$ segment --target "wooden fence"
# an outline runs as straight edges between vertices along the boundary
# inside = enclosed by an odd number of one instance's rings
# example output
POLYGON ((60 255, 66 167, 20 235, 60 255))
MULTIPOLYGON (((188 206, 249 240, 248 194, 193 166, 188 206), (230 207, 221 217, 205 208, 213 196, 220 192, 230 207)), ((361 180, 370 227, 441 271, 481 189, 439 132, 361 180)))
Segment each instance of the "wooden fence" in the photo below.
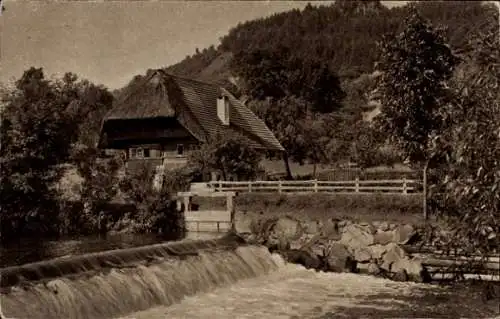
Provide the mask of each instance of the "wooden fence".
POLYGON ((349 181, 321 181, 317 180, 301 181, 241 181, 237 182, 233 181, 213 181, 208 183, 209 190, 217 192, 275 192, 279 193, 292 192, 326 192, 330 193, 334 192, 339 193, 396 193, 403 194, 416 193, 419 189, 420 181, 411 179, 377 180, 361 180, 357 178, 355 180, 349 181))

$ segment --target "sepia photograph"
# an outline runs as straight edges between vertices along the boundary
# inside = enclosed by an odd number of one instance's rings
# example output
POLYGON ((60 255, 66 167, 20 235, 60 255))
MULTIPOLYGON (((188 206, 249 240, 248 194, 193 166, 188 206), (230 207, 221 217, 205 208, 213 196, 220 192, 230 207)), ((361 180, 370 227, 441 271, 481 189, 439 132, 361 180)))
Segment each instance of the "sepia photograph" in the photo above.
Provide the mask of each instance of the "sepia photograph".
POLYGON ((477 318, 500 319, 500 1, 388 1, 366 0, 307 1, 262 0, 246 1, 197 0, 0 0, 0 319, 212 319, 477 318))

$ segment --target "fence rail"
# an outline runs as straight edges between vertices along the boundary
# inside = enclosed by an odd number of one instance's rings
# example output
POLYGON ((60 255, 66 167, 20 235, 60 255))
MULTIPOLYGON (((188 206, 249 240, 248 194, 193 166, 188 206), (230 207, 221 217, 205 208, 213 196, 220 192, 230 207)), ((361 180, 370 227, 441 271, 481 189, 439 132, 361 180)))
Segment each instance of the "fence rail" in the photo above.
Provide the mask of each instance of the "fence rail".
POLYGON ((229 181, 212 181, 208 183, 209 189, 216 192, 226 192, 230 191, 241 192, 276 192, 280 193, 289 192, 325 192, 332 193, 332 192, 343 193, 400 193, 404 194, 415 193, 419 191, 420 181, 416 180, 402 178, 404 179, 370 180, 361 180, 357 179, 350 181, 321 181, 317 180, 301 181, 243 181, 239 182, 229 181))

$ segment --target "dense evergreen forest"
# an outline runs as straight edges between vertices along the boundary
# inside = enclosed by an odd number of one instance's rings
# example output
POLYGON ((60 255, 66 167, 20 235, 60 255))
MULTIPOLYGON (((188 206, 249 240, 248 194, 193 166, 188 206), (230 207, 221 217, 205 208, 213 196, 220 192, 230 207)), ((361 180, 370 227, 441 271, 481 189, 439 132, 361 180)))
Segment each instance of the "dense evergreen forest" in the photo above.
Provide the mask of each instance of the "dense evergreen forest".
MULTIPOLYGON (((277 14, 264 18, 242 23, 230 30, 229 34, 222 38, 219 48, 212 47, 200 50, 176 64, 167 68, 177 74, 208 80, 219 81, 226 80, 235 64, 231 65, 232 57, 247 52, 285 47, 291 49, 294 55, 304 58, 326 62, 343 78, 354 78, 373 71, 379 54, 376 43, 385 35, 401 31, 404 27, 403 17, 407 14, 409 5, 389 9, 377 1, 337 1, 331 6, 309 5, 303 10, 294 10, 277 14)), ((415 3, 422 16, 429 20, 435 27, 442 26, 446 28, 446 36, 451 47, 455 49, 461 49, 472 34, 480 32, 482 25, 490 21, 492 12, 478 1, 435 1, 415 3)))

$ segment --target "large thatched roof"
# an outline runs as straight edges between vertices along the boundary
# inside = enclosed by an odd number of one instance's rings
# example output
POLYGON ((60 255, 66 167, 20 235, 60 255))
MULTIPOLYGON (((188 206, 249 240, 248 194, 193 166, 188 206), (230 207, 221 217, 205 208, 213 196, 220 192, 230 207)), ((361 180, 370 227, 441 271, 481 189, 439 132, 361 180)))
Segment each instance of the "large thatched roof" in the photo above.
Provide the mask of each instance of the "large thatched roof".
POLYGON ((283 151, 284 149, 264 122, 260 119, 237 99, 224 89, 212 84, 184 78, 170 74, 162 70, 154 70, 138 81, 125 89, 118 98, 113 108, 106 116, 104 120, 105 124, 118 120, 165 118, 175 118, 183 126, 197 139, 202 142, 219 134, 241 134, 248 139, 249 144, 254 147, 278 151, 283 151), (229 113, 230 125, 225 127, 217 115, 217 98, 222 95, 227 96, 230 103, 229 113))

